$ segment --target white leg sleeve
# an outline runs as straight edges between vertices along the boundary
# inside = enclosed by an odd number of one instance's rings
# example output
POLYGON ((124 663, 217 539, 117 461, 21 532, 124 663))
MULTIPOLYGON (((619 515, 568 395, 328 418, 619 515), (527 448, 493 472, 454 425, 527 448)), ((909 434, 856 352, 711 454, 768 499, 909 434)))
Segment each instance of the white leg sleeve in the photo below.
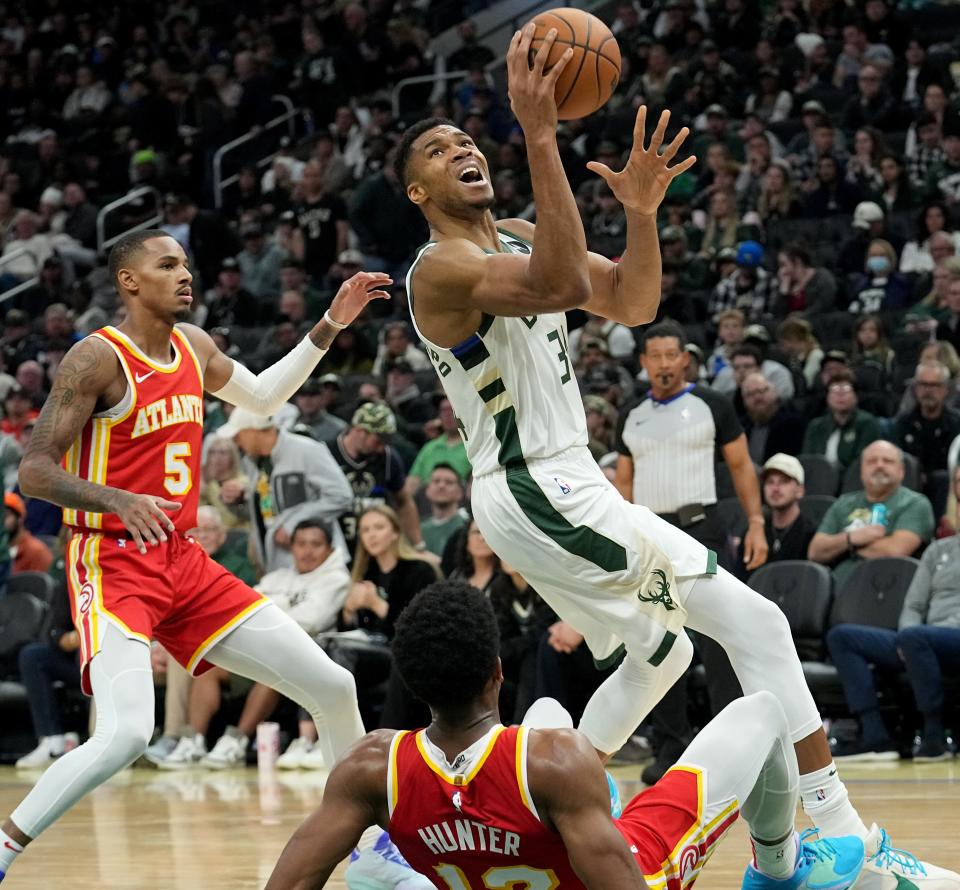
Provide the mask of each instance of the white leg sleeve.
POLYGON ((271 604, 254 613, 213 647, 204 658, 229 671, 267 685, 296 702, 310 713, 316 724, 325 761, 331 765, 352 744, 365 733, 358 707, 355 682, 351 673, 333 662, 313 640, 288 616, 275 605, 271 604))
POLYGON ((96 710, 96 731, 88 741, 54 762, 11 816, 12 821, 28 836, 35 838, 68 810, 81 798, 139 757, 147 747, 154 729, 154 688, 149 647, 142 642, 129 639, 111 625, 107 628, 100 651, 90 662, 90 677, 96 710))
POLYGON ((693 653, 692 643, 686 633, 680 633, 660 666, 654 667, 644 659, 632 657, 629 651, 619 666, 599 687, 588 702, 578 728, 585 734, 596 749, 606 754, 612 754, 620 749, 646 716, 690 665, 693 653))
POLYGON ((789 735, 786 714, 777 699, 770 692, 759 692, 732 702, 702 730, 680 758, 677 766, 691 766, 705 771, 706 807, 710 813, 722 810, 729 802, 738 801, 744 818, 754 838, 770 841, 781 839, 793 829, 799 793, 799 775, 795 751, 789 735))
POLYGON ((787 620, 779 608, 720 567, 717 575, 700 578, 686 597, 687 626, 717 641, 727 654, 745 695, 767 689, 777 697, 787 716, 791 739, 796 743, 821 727, 822 721, 805 681, 787 620))

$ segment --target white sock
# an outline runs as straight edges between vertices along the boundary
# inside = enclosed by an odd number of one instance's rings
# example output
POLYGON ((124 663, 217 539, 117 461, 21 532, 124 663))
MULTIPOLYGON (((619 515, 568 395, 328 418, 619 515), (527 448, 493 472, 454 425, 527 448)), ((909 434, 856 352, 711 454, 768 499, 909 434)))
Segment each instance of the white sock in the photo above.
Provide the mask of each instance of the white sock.
POLYGON ((849 801, 846 787, 839 778, 836 764, 831 762, 828 766, 813 772, 801 775, 799 787, 803 809, 824 837, 837 837, 851 835, 866 839, 868 830, 856 810, 849 801))
POLYGON ((535 701, 525 714, 522 720, 522 725, 531 728, 573 728, 573 723, 571 715, 556 699, 544 697, 535 701))
POLYGON ((23 846, 18 843, 12 838, 0 829, 0 874, 6 873, 9 869, 17 855, 23 852, 23 846))
POLYGON ((65 736, 61 734, 47 737, 47 742, 49 747, 50 753, 55 756, 59 756, 63 754, 65 749, 65 736))
POLYGON ((779 841, 773 842, 764 841, 751 837, 755 868, 763 874, 774 879, 783 880, 791 877, 796 869, 799 850, 799 836, 795 830, 779 841))

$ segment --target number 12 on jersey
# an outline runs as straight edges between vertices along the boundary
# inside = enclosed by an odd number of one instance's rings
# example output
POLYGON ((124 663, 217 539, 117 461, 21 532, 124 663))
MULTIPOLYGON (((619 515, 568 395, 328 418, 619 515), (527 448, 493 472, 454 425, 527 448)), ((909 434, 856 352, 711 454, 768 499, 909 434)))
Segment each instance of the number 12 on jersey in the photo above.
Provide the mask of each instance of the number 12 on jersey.
MULTIPOLYGON (((524 866, 491 867, 483 876, 483 887, 487 890, 554 890, 559 887, 559 881, 552 870, 542 870, 524 866)), ((438 875, 451 890, 474 890, 459 867, 448 864, 441 864, 434 867, 438 875)))

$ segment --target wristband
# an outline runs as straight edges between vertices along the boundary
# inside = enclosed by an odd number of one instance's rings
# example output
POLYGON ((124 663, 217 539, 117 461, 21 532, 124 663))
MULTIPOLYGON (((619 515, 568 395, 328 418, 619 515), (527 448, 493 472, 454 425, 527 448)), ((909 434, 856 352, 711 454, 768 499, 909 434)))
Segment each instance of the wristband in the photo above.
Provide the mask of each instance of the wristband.
POLYGON ((343 330, 347 328, 349 324, 344 324, 336 321, 331 317, 328 310, 324 312, 323 320, 330 325, 338 330, 343 330))

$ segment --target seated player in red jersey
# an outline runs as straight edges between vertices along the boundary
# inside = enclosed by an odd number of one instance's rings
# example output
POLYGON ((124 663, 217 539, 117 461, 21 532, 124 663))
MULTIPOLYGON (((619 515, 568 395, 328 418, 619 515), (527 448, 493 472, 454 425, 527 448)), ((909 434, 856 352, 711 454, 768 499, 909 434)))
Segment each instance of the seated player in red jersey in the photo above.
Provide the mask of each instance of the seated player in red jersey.
MULTIPOLYGON (((285 848, 266 890, 305 890, 322 887, 368 825, 383 826, 413 869, 447 890, 589 888, 593 890, 681 890, 692 885, 712 851, 741 812, 750 829, 754 853, 742 886, 750 888, 850 888, 865 860, 862 840, 854 837, 814 841, 799 838, 793 824, 798 795, 798 768, 784 713, 775 696, 765 691, 735 701, 711 722, 660 782, 636 796, 618 819, 611 818, 608 786, 600 760, 585 736, 572 729, 505 727, 499 722, 498 699, 502 678, 496 617, 485 595, 462 582, 436 582, 416 596, 399 621, 393 646, 396 665, 411 691, 431 706, 432 724, 420 732, 381 730, 368 734, 345 754, 332 771, 321 807, 302 825, 285 848)), ((363 866, 364 854, 347 871, 348 886, 362 886, 354 872, 363 866)))

